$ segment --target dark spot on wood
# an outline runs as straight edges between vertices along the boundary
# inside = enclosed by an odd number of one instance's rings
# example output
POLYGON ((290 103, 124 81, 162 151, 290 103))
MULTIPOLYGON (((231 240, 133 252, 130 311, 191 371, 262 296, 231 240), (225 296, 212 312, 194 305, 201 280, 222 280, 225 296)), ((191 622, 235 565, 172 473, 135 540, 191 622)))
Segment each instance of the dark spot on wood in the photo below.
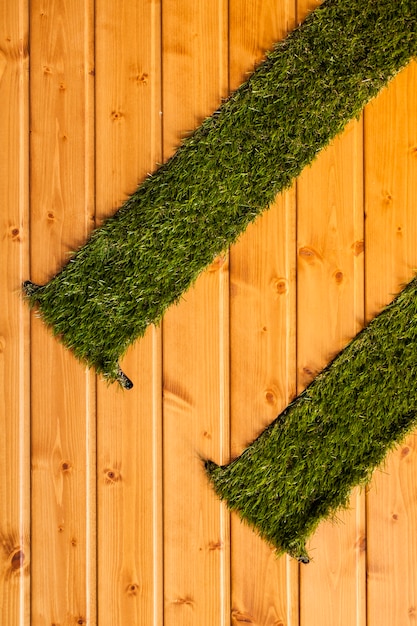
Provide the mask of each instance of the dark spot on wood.
POLYGON ((316 256, 314 251, 312 248, 305 246, 306 247, 302 247, 299 251, 299 255, 303 258, 309 262, 313 261, 315 256, 316 256))
POLYGON ((219 540, 220 541, 211 541, 208 546, 210 551, 215 551, 224 549, 223 548, 223 542, 219 540))
POLYGON ((13 553, 11 560, 11 566, 13 570, 17 570, 23 567, 24 560, 25 556, 22 550, 19 549, 13 553))
POLYGON ((72 547, 77 547, 77 540, 76 538, 72 538, 71 543, 72 547))
POLYGON ((142 73, 137 75, 136 77, 136 81, 138 85, 145 86, 147 85, 149 76, 146 72, 144 72, 142 73))
POLYGON ((239 623, 246 623, 250 624, 254 622, 251 616, 250 617, 247 613, 243 613, 240 611, 236 609, 232 610, 232 619, 239 623))
POLYGON ((69 472, 72 468, 71 462, 65 461, 61 463, 61 468, 63 472, 69 472))
POLYGON ((284 278, 280 278, 275 281, 274 286, 275 290, 278 295, 282 295, 286 294, 288 290, 287 286, 287 282, 284 278))
POLYGON ((388 208, 392 205, 393 197, 391 193, 387 192, 386 191, 383 195, 383 197, 382 202, 384 206, 388 208))
POLYGON ((114 109, 111 113, 111 119, 115 122, 121 121, 124 117, 124 114, 120 111, 116 111, 114 109))
POLYGON ((267 403, 270 404, 274 404, 276 400, 276 398, 275 393, 271 390, 266 390, 265 393, 265 398, 267 403))
POLYGON ((410 448, 408 446, 404 446, 401 450, 401 459, 402 459, 406 457, 410 454, 410 448))
POLYGON ((105 480, 107 484, 114 484, 120 481, 121 479, 121 475, 119 471, 115 469, 109 469, 109 468, 104 471, 105 476, 105 480))
POLYGON ((132 583, 128 585, 127 590, 127 594, 130 596, 136 596, 139 590, 139 585, 135 583, 132 583))
POLYGON ((311 265, 317 260, 322 260, 322 258, 318 252, 313 248, 309 246, 305 246, 302 248, 300 248, 299 253, 300 257, 305 261, 311 265))
POLYGON ((367 544, 366 537, 361 535, 357 540, 355 545, 360 552, 365 552, 367 547, 367 544))
POLYGON ((341 270, 337 270, 339 271, 336 271, 334 276, 337 284, 341 284, 343 280, 344 276, 342 271, 341 270))
POLYGON ((208 431, 204 431, 203 435, 204 437, 205 438, 211 440, 212 436, 208 431))
POLYGON ((399 517, 399 515, 395 513, 393 513, 392 516, 392 520, 397 521, 398 521, 399 517))
POLYGON ((314 377, 315 376, 315 372, 310 368, 308 366, 304 366, 302 372, 303 370, 303 373, 310 377, 314 377))
POLYGON ((51 221, 55 219, 55 216, 53 212, 51 211, 49 211, 47 215, 48 219, 51 220, 51 221))
POLYGON ((359 241, 354 242, 353 247, 352 245, 354 255, 357 256, 358 256, 364 252, 364 241, 362 240, 357 240, 359 241))

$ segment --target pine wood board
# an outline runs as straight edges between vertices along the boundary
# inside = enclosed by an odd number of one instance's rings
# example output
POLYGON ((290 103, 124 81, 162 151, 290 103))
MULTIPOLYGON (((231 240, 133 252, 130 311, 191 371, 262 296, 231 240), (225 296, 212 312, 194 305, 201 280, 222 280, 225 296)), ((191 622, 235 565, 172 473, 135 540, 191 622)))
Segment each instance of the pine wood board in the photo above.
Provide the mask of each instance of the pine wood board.
MULTIPOLYGON (((330 148, 324 152, 310 169, 305 170, 297 182, 297 237, 298 261, 297 284, 297 337, 298 391, 302 391, 315 376, 347 343, 363 327, 364 317, 363 271, 363 235, 362 124, 354 121, 341 137, 336 139, 330 148)), ((300 605, 302 623, 308 625, 327 623, 364 625, 366 607, 357 595, 357 580, 365 582, 365 555, 361 538, 364 532, 364 496, 355 492, 351 499, 351 509, 348 514, 340 513, 338 524, 324 523, 312 539, 309 548, 313 558, 312 566, 301 570, 300 605), (320 559, 315 560, 314 555, 319 553, 320 559)))
MULTIPOLYGON (((99 381, 97 387, 97 510, 98 532, 97 554, 98 596, 98 623, 111 625, 124 624, 162 624, 162 462, 161 351, 160 330, 150 329, 143 341, 128 353, 124 361, 125 369, 135 374, 135 386, 130 394, 125 394, 118 388, 99 381)), ((161 160, 161 93, 160 8, 158 3, 114 3, 101 0, 95 3, 96 17, 95 27, 96 131, 96 215, 98 224, 116 209, 148 171, 152 171, 161 160)))
MULTIPOLYGON (((228 624, 229 572, 229 549, 228 516, 223 507, 206 488, 206 481, 200 458, 210 455, 228 457, 228 280, 227 257, 221 257, 215 261, 194 288, 184 296, 183 301, 168 312, 163 322, 164 493, 164 569, 165 625, 193 625, 196 619, 203 626, 228 624)), ((164 158, 169 157, 185 129, 191 129, 204 118, 209 110, 217 108, 219 100, 227 94, 227 3, 220 0, 214 5, 189 0, 181 3, 163 2, 163 77, 164 110, 163 114, 164 158)))
POLYGON ((14 3, 2 3, 0 10, 0 101, 9 104, 9 110, 0 117, 0 143, 1 147, 0 188, 1 205, 0 220, 0 421, 1 426, 0 451, 0 470, 2 478, 0 489, 0 602, 2 622, 6 624, 24 624, 30 619, 30 500, 29 411, 29 316, 18 296, 20 282, 29 269, 28 218, 28 173, 29 169, 28 148, 28 34, 27 3, 22 0, 14 3))
MULTIPOLYGON (((295 277, 296 250, 295 233, 296 227, 295 188, 279 198, 273 207, 244 234, 230 252, 230 350, 231 358, 230 395, 231 417, 231 457, 238 455, 251 440, 265 428, 296 394, 295 345, 296 312, 295 307, 296 282, 295 277)), ((231 526, 231 599, 232 603, 231 622, 234 626, 242 623, 298 625, 298 566, 286 557, 278 560, 271 549, 250 529, 232 515, 231 526)), ((246 78, 241 68, 253 68, 261 59, 266 51, 295 25, 295 6, 293 2, 258 2, 232 2, 230 9, 230 80, 232 90, 246 78)))
MULTIPOLYGON (((404 284, 414 276, 417 266, 417 221, 416 217, 417 197, 417 89, 417 65, 414 61, 396 80, 389 90, 385 90, 365 111, 365 151, 366 269, 366 315, 368 319, 388 303, 404 284)), ((415 560, 417 553, 417 470, 416 435, 412 433, 398 449, 390 455, 382 468, 376 471, 367 495, 367 512, 368 616, 369 622, 387 626, 394 623, 411 624, 415 621, 417 600, 417 579, 415 571, 415 560)))
MULTIPOLYGON (((50 334, 38 318, 33 315, 31 331, 31 550, 31 619, 34 624, 55 623, 66 625, 96 621, 94 597, 96 585, 95 522, 95 383, 93 374, 85 371, 57 341, 50 341, 50 334)), ((75 244, 83 242, 93 226, 94 214, 94 93, 93 58, 94 26, 92 4, 74 0, 68 4, 33 2, 30 7, 30 44, 31 66, 39 70, 31 72, 30 87, 30 256, 31 274, 40 284, 60 267, 75 244)))

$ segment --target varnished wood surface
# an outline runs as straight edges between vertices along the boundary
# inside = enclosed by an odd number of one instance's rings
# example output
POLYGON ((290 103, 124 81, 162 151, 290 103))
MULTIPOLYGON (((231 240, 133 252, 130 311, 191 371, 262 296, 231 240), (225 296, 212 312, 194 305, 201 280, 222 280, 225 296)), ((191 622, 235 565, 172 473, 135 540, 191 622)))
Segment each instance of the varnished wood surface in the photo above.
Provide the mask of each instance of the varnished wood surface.
POLYGON ((95 0, 18 0, 0 3, 1 193, 0 296, 0 420, 1 518, 0 614, 4 626, 66 626, 80 624, 107 626, 239 626, 407 626, 415 623, 417 600, 417 460, 415 435, 410 436, 376 473, 366 493, 354 490, 350 509, 341 513, 337 524, 323 523, 310 542, 313 563, 302 567, 286 556, 279 559, 254 533, 226 511, 208 486, 201 464, 202 455, 224 463, 240 452, 398 290, 417 269, 417 66, 414 62, 370 105, 275 204, 223 257, 217 258, 182 301, 127 354, 122 365, 136 384, 130 393, 104 384, 65 351, 20 300, 20 283, 28 277, 43 283, 102 220, 114 211, 144 176, 172 154, 183 135, 200 123, 245 78, 267 49, 320 3, 316 0, 217 0, 213 3, 187 0, 95 0))

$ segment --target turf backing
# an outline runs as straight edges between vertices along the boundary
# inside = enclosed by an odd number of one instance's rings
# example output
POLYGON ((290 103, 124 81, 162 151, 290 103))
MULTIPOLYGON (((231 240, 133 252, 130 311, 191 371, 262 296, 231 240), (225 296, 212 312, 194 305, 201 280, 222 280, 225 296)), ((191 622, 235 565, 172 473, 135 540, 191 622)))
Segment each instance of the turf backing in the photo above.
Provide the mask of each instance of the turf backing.
POLYGON ((41 288, 27 280, 24 286, 30 305, 37 305, 43 319, 73 353, 111 381, 117 380, 127 389, 132 384, 120 370, 119 359, 134 340, 144 334, 148 326, 159 322, 167 308, 178 300, 215 256, 225 251, 257 216, 271 204, 277 193, 285 189, 315 157, 417 53, 417 0, 328 0, 306 18, 303 24, 276 46, 248 80, 227 99, 214 114, 186 139, 172 158, 144 181, 113 217, 107 220, 59 273, 41 288))
POLYGON ((306 542, 323 518, 333 517, 339 508, 347 505, 352 487, 368 483, 374 469, 386 455, 417 423, 417 281, 416 277, 391 304, 364 329, 332 362, 276 419, 241 455, 228 465, 220 467, 211 461, 206 461, 206 470, 217 494, 279 552, 286 552, 304 562, 308 561, 306 542))

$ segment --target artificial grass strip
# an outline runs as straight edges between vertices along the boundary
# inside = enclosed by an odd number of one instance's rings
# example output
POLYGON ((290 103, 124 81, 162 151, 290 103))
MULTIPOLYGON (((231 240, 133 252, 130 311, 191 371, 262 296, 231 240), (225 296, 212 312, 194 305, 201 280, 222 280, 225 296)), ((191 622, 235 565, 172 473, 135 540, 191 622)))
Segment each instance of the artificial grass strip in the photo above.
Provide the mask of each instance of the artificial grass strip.
POLYGON ((143 335, 150 324, 158 324, 169 305, 176 302, 215 257, 226 250, 256 217, 271 204, 278 193, 285 189, 316 156, 417 53, 417 0, 328 0, 306 18, 304 23, 274 48, 246 82, 186 139, 172 158, 144 181, 113 217, 107 220, 59 273, 42 287, 26 281, 25 290, 31 305, 37 305, 43 319, 76 355, 111 381, 118 380, 123 387, 130 387, 132 382, 120 371, 119 359, 134 340, 143 335))
POLYGON ((308 562, 306 542, 322 519, 334 516, 340 507, 347 506, 351 489, 357 485, 365 485, 386 455, 417 423, 417 280, 415 277, 398 297, 352 341, 240 456, 222 468, 211 461, 206 461, 206 470, 217 494, 280 553, 286 552, 303 562, 308 562))

